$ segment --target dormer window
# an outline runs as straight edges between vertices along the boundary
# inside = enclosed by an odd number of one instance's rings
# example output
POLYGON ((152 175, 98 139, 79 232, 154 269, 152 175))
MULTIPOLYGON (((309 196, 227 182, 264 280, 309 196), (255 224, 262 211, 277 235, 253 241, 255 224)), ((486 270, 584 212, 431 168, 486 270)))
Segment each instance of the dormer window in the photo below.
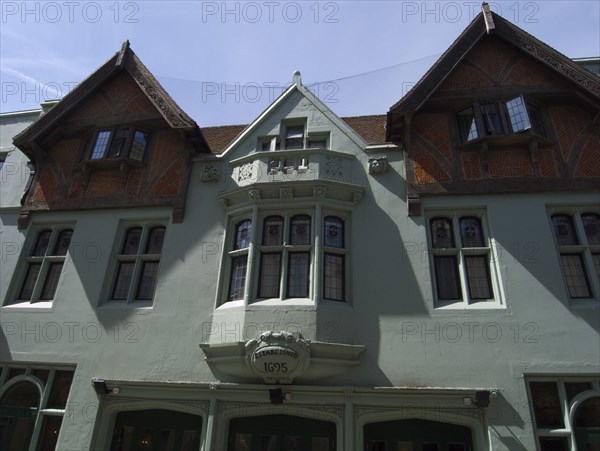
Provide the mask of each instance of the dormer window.
POLYGON ((97 131, 89 156, 89 160, 95 160, 117 158, 127 158, 133 160, 140 161, 143 159, 148 142, 149 134, 129 127, 123 127, 114 129, 103 130, 97 131))
POLYGON ((461 142, 468 142, 486 136, 516 134, 530 130, 539 135, 546 136, 538 109, 524 101, 524 97, 520 95, 504 101, 500 100, 490 101, 480 101, 458 112, 457 116, 461 142))
POLYGON ((285 149, 288 150, 304 149, 304 128, 301 124, 300 126, 291 126, 287 127, 286 131, 285 144, 285 149))

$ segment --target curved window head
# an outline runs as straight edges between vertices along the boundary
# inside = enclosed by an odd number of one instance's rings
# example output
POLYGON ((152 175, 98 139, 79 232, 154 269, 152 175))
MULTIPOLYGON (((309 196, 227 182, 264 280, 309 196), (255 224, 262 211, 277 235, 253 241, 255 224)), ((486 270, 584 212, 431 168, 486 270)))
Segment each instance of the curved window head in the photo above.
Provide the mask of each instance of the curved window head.
POLYGON ((564 214, 557 214, 552 216, 552 223, 554 232, 558 245, 575 245, 579 244, 575 230, 573 220, 571 216, 564 214))
POLYGON ((237 224, 236 229, 236 233, 235 235, 236 239, 234 249, 243 249, 249 247, 251 239, 252 224, 250 220, 245 220, 237 224))
POLYGON ((270 216, 264 219, 263 233, 262 244, 266 246, 278 246, 283 244, 283 232, 284 222, 283 217, 279 216, 270 216))
POLYGON ((479 218, 475 217, 461 217, 460 220, 460 226, 462 245, 464 247, 484 247, 484 242, 481 224, 479 218))
POLYGON ((343 221, 339 218, 332 216, 326 216, 324 222, 324 245, 329 247, 344 248, 344 225, 343 221))
POLYGON ((291 218, 290 231, 290 245, 307 245, 311 244, 311 221, 310 216, 302 214, 300 215, 296 215, 291 218))
POLYGON ((431 220, 431 236, 432 240, 433 248, 454 248, 454 236, 453 236, 451 220, 447 218, 438 217, 431 220))

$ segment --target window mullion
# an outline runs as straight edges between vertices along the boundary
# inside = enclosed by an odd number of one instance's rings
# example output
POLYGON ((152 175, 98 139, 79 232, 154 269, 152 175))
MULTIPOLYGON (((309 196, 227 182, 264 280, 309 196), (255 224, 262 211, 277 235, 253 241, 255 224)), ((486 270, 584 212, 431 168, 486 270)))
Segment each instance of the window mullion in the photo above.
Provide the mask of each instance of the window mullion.
POLYGON ((256 244, 260 242, 260 234, 264 225, 259 225, 259 215, 258 208, 255 204, 252 209, 251 220, 252 227, 251 230, 251 235, 247 253, 246 272, 243 300, 244 304, 248 305, 250 301, 253 297, 258 295, 259 274, 259 270, 260 263, 255 263, 261 259, 259 258, 260 246, 256 244))
POLYGON ((600 298, 600 281, 596 275, 595 267, 583 222, 581 218, 581 211, 577 211, 573 216, 575 229, 582 249, 582 257, 584 266, 583 271, 586 273, 591 292, 591 296, 597 299, 600 298))
POLYGON ((464 251, 462 243, 462 238, 458 216, 454 215, 452 217, 452 225, 456 249, 458 270, 458 273, 460 281, 460 287, 462 299, 465 304, 470 305, 470 300, 468 294, 468 283, 466 271, 466 263, 464 257, 464 251))
POLYGON ((323 232, 324 224, 321 203, 316 204, 313 223, 313 238, 314 248, 312 256, 314 263, 310 268, 309 281, 312 280, 312 287, 308 287, 312 292, 312 297, 316 305, 321 302, 323 297, 322 289, 323 285, 324 269, 323 265, 324 261, 322 249, 324 249, 324 243, 323 232))

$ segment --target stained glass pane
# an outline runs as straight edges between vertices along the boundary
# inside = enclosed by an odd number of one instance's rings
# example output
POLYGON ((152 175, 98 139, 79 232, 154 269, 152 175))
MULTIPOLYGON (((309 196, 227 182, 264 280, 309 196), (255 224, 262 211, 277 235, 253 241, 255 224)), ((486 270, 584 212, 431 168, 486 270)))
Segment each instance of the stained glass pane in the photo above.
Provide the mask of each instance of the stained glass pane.
POLYGON ((73 229, 67 229, 60 232, 57 239, 54 249, 53 255, 58 256, 62 256, 66 255, 66 253, 69 247, 73 232, 73 229))
POLYGON ((344 248, 344 224, 342 220, 336 217, 330 216, 326 216, 324 223, 324 245, 329 247, 344 248))
POLYGON ((281 268, 281 253, 261 253, 260 272, 260 276, 258 292, 258 297, 265 298, 274 298, 279 297, 279 293, 281 268))
POLYGON ((264 219, 262 244, 267 246, 272 245, 283 245, 283 218, 279 216, 271 216, 264 219))
POLYGON ((443 300, 458 300, 462 298, 460 291, 460 283, 458 275, 458 268, 456 256, 434 256, 434 261, 438 299, 443 300))
POLYGON ((235 244, 234 249, 241 249, 249 247, 251 238, 251 226, 252 224, 250 220, 245 220, 241 222, 236 226, 236 240, 235 244))
POLYGON ((118 270, 112 297, 113 300, 126 300, 128 296, 129 290, 133 276, 133 273, 135 264, 132 262, 119 262, 118 270))
POLYGON ((142 233, 142 227, 133 227, 128 229, 126 233, 121 254, 124 255, 136 255, 138 252, 140 242, 142 233))
POLYGON ((479 299, 492 299, 492 294, 489 270, 486 256, 465 256, 465 260, 467 275, 467 279, 469 291, 469 297, 474 300, 479 299))
POLYGON ((327 299, 336 300, 340 301, 344 299, 344 257, 339 255, 329 254, 324 255, 325 259, 324 276, 324 298, 327 299))
POLYGON ((587 239, 589 245, 600 245, 600 215, 593 213, 586 213, 581 216, 585 232, 587 239))
POLYGON ((552 216, 552 221, 554 232, 557 242, 558 246, 565 245, 575 245, 579 244, 575 231, 572 218, 568 215, 561 214, 552 216))
POLYGON ((459 220, 461 234, 462 244, 463 247, 484 247, 484 242, 481 224, 479 218, 473 217, 464 217, 459 220))
POLYGON ((567 284, 568 291, 571 298, 585 298, 590 297, 590 288, 584 268, 583 260, 581 254, 562 254, 560 256, 567 284))
POLYGON ((304 298, 308 296, 309 280, 308 276, 309 272, 309 253, 289 253, 288 282, 288 297, 300 297, 304 298))
POLYGON ((229 293, 229 300, 238 300, 244 298, 245 281, 246 277, 247 261, 247 254, 242 256, 234 257, 232 261, 232 266, 230 286, 229 293))
POLYGON ((165 231, 166 230, 164 226, 157 226, 159 227, 154 227, 149 231, 146 247, 146 254, 161 254, 164 239, 165 231))
POLYGON ((432 242, 433 248, 454 248, 454 240, 453 236, 451 223, 450 219, 444 218, 435 218, 431 220, 431 226, 432 242))
POLYGON ((157 277, 158 272, 159 262, 146 261, 143 264, 139 280, 137 294, 135 299, 142 300, 152 300, 154 294, 157 277))
POLYGON ((295 245, 307 245, 311 244, 311 229, 310 217, 307 215, 296 215, 291 218, 290 233, 290 244, 295 245))
POLYGON ((55 294, 58 283, 63 266, 63 262, 54 262, 49 265, 48 270, 40 298, 42 300, 49 300, 53 299, 55 294))
POLYGON ((175 439, 176 434, 175 430, 171 429, 161 429, 159 433, 158 442, 158 449, 162 451, 175 451, 175 439))
POLYGON ((557 386, 556 382, 529 382, 536 424, 537 428, 560 428, 564 427, 557 386))
POLYGON ((43 256, 45 255, 49 245, 50 239, 52 232, 51 230, 44 230, 39 232, 37 240, 31 256, 43 256))

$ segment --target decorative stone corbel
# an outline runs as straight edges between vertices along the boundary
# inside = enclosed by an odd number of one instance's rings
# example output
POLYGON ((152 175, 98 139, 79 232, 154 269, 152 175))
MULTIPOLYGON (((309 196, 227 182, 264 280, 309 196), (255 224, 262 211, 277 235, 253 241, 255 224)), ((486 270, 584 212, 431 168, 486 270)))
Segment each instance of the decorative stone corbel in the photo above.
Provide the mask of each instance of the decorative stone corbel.
POLYGON ((213 165, 206 165, 202 167, 201 172, 201 181, 204 182, 213 182, 218 181, 219 176, 219 172, 217 166, 213 165))
POLYGON ((260 194, 260 190, 256 189, 252 189, 248 191, 248 193, 249 201, 253 202, 254 201, 260 200, 261 196, 260 194))
POLYGON ((389 169, 389 165, 387 157, 382 157, 378 158, 369 158, 368 163, 368 170, 369 174, 380 174, 385 173, 389 169))

